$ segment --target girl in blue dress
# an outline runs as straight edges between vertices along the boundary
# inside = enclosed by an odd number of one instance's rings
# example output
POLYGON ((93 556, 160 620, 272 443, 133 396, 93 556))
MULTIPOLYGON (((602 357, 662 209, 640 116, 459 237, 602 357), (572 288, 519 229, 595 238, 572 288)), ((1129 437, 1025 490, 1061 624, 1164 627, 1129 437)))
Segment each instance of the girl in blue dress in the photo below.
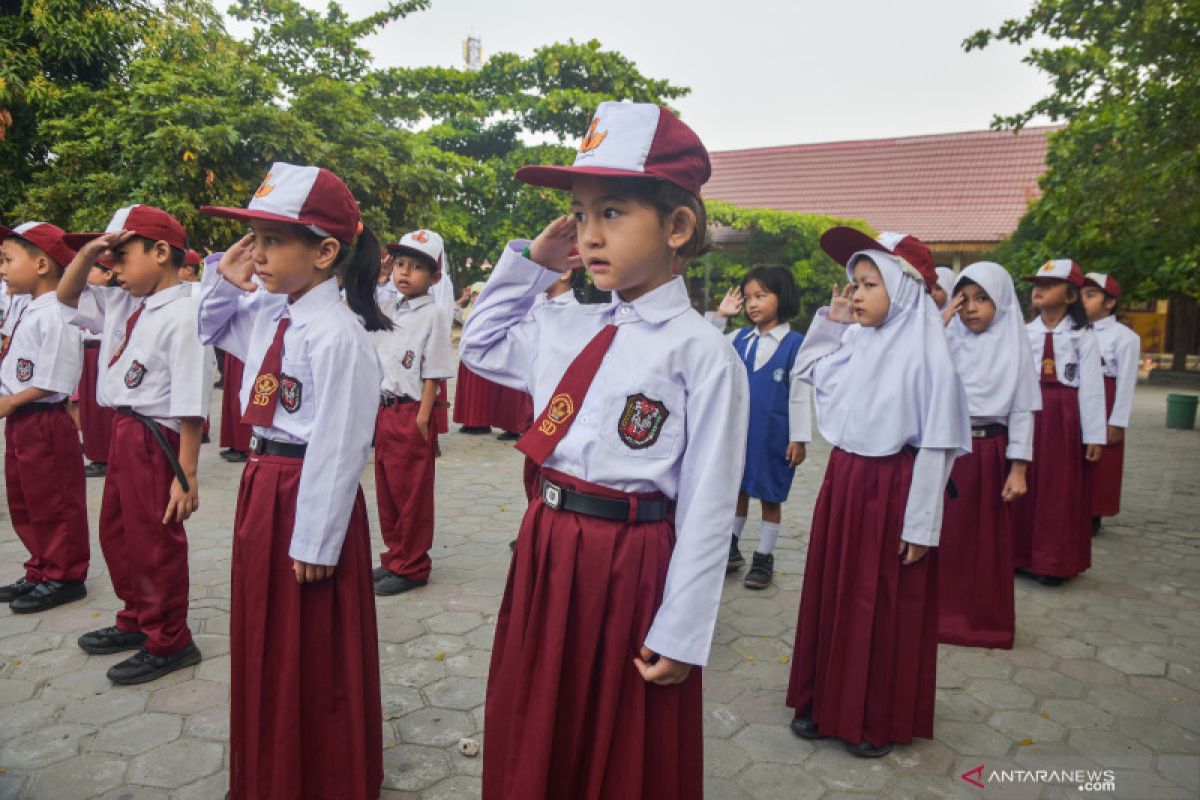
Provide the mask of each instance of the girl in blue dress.
POLYGON ((737 543, 746 522, 750 498, 760 499, 762 519, 758 544, 744 582, 746 588, 763 589, 770 585, 773 575, 773 551, 779 534, 782 503, 787 500, 796 467, 806 458, 806 445, 811 439, 810 388, 798 380, 792 369, 804 336, 792 330, 788 321, 799 311, 799 294, 792 272, 784 266, 758 266, 748 272, 739 289, 731 289, 717 311, 717 323, 723 328, 726 320, 744 309, 752 325, 729 334, 729 339, 747 368, 750 391, 750 410, 745 467, 736 510, 728 566, 730 572, 746 564, 737 543))

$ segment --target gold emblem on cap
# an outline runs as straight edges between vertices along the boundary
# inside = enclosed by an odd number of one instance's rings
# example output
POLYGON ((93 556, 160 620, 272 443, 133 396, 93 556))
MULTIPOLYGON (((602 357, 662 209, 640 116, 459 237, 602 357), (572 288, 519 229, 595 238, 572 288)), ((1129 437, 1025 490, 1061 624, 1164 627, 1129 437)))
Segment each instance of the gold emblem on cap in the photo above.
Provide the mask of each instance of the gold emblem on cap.
POLYGON ((1053 262, 1047 262, 1038 270, 1041 272, 1052 272, 1057 268, 1053 262))
POLYGON ((261 198, 270 194, 275 188, 275 186, 272 182, 273 173, 268 173, 261 185, 255 192, 254 197, 261 198))
POLYGON ((600 121, 598 117, 594 117, 587 132, 580 143, 579 152, 584 153, 590 152, 598 148, 607 136, 607 131, 603 132, 596 132, 600 121))
POLYGON ((423 230, 419 230, 412 235, 412 239, 417 242, 423 244, 429 242, 429 236, 427 232, 423 230))

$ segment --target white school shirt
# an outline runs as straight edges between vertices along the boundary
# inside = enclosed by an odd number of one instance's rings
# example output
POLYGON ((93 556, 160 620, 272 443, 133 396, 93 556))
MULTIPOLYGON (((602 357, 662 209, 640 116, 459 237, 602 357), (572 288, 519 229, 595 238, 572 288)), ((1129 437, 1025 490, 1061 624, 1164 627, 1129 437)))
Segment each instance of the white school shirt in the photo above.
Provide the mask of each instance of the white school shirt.
MULTIPOLYGON (((789 376, 788 410, 789 428, 789 442, 810 443, 812 438, 811 427, 811 387, 800 379, 800 375, 794 363, 789 376)), ((744 343, 744 352, 738 354, 744 359, 757 338, 759 344, 755 355, 754 372, 760 370, 775 353, 783 339, 791 330, 790 324, 784 321, 770 329, 765 336, 760 333, 757 327, 751 328, 751 333, 744 343)), ((726 328, 727 319, 714 316, 709 320, 722 331, 726 328)), ((726 335, 727 341, 736 348, 735 340, 740 331, 734 331, 726 335)))
MULTIPOLYGON (((1076 329, 1070 315, 1066 315, 1053 330, 1053 342, 1058 382, 1077 389, 1083 444, 1107 444, 1106 408, 1100 352, 1097 338, 1091 328, 1076 329)), ((1039 315, 1025 326, 1033 353, 1035 369, 1041 371, 1045 333, 1050 332, 1039 315)))
POLYGON ((435 301, 432 295, 427 294, 413 299, 402 299, 390 313, 394 329, 377 331, 371 334, 379 358, 382 375, 380 391, 384 396, 421 400, 424 381, 448 379, 456 374, 456 364, 450 338, 449 312, 435 301))
POLYGON ((78 386, 82 369, 82 340, 79 330, 64 321, 55 293, 50 291, 22 305, 14 322, 16 328, 0 370, 0 395, 14 395, 32 387, 51 392, 51 395, 34 402, 52 404, 66 400, 78 386))
POLYGON ((352 311, 342 303, 336 281, 327 280, 312 288, 293 304, 284 295, 268 293, 264 288, 247 294, 220 276, 215 269, 207 271, 203 279, 199 315, 200 340, 228 351, 245 363, 245 375, 239 395, 240 409, 245 412, 256 377, 282 317, 288 316, 276 410, 271 426, 253 426, 254 434, 275 441, 308 445, 302 468, 289 556, 310 564, 337 565, 363 469, 367 461, 378 408, 381 377, 379 362, 371 338, 352 311))
POLYGON ((0 336, 5 337, 11 336, 13 328, 19 316, 21 311, 30 300, 31 296, 27 294, 8 295, 6 289, 4 295, 8 300, 8 304, 3 321, 0 325, 0 336))
POLYGON ((692 309, 683 280, 678 277, 633 302, 624 304, 615 293, 611 304, 566 305, 546 303, 533 310, 536 299, 559 275, 521 256, 525 241, 516 241, 504 251, 464 327, 459 353, 471 370, 490 380, 532 394, 534 409, 544 408, 572 360, 606 324, 615 323, 619 329, 570 427, 544 466, 623 492, 659 492, 676 501, 676 538, 661 602, 644 644, 655 652, 688 664, 705 665, 709 654, 724 578, 737 493, 743 472, 748 411, 748 385, 745 368, 717 331, 692 309), (642 412, 649 406, 648 434, 629 442, 620 433, 621 418, 633 413, 636 405, 642 412))
MULTIPOLYGON (((936 547, 939 543, 944 508, 943 497, 958 450, 934 448, 919 448, 915 457, 901 536, 902 540, 919 545, 936 547)), ((796 359, 796 367, 802 380, 811 384, 818 365, 822 359, 834 353, 843 346, 843 336, 856 326, 835 322, 828 319, 826 308, 822 308, 815 316, 796 359)), ((818 420, 823 412, 821 398, 818 392, 816 407, 818 420)), ((887 386, 880 386, 879 391, 887 391, 887 386)))
POLYGON ((1116 379, 1113 409, 1106 424, 1127 429, 1132 408, 1133 396, 1138 378, 1141 340, 1137 333, 1121 323, 1112 315, 1098 321, 1092 326, 1100 351, 1104 376, 1116 379))
POLYGON ((174 431, 180 431, 180 418, 204 418, 208 416, 216 364, 195 335, 197 307, 185 282, 145 297, 135 297, 120 287, 85 286, 76 307, 62 306, 69 322, 102 334, 98 365, 97 398, 101 405, 112 407, 127 406, 174 431), (128 318, 144 303, 144 308, 118 361, 110 367, 109 362, 124 338, 128 318))

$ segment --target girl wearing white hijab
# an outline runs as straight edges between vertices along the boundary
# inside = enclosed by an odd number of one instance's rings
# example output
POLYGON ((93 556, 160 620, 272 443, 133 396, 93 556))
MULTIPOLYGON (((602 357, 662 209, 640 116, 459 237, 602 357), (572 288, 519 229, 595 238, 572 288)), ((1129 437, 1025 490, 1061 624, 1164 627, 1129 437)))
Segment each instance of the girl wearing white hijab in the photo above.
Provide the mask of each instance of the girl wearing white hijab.
MULTIPOLYGON (((944 492, 954 459, 972 449, 967 401, 951 361, 941 320, 917 270, 902 258, 879 250, 855 251, 846 261, 850 286, 835 292, 829 307, 818 311, 794 365, 801 379, 814 385, 819 432, 834 446, 814 512, 787 702, 797 712, 791 728, 801 738, 837 737, 846 741, 852 754, 867 757, 883 757, 895 743, 910 743, 914 736, 932 738, 937 644, 937 570, 935 554, 941 528, 944 492)), ((826 253, 848 252, 837 245, 844 229, 836 228, 821 236, 826 253)))
POLYGON ((953 287, 951 307, 957 310, 945 329, 953 361, 965 389, 971 416, 973 453, 956 461, 951 475, 959 496, 946 505, 939 551, 939 642, 957 645, 1011 649, 1015 622, 1013 582, 1013 502, 1026 493, 1026 469, 1033 456, 1033 413, 1041 409, 1041 395, 1019 303, 1011 277, 999 263, 979 262, 962 271, 953 287))

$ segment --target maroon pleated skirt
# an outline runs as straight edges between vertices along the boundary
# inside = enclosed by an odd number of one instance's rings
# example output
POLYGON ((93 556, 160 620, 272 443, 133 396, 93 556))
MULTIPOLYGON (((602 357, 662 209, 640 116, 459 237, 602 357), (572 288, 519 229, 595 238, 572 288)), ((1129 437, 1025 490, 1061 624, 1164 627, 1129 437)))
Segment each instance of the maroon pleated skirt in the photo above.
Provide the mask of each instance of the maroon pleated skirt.
POLYGON ((458 371, 453 409, 453 421, 463 426, 473 428, 490 427, 498 385, 472 372, 464 363, 460 362, 458 371))
POLYGON ((1012 554, 1013 506, 1001 498, 1008 471, 1006 455, 1007 435, 974 439, 972 453, 955 461, 951 477, 958 491, 957 499, 946 499, 938 556, 939 590, 939 642, 955 645, 1010 649, 1013 645, 1015 620, 1012 554))
POLYGON ((532 424, 533 416, 532 397, 528 394, 518 390, 502 386, 496 387, 490 426, 504 431, 517 434, 524 434, 532 424))
MULTIPOLYGON (((632 524, 552 510, 538 498, 531 503, 523 520, 498 619, 487 689, 482 797, 492 800, 536 800, 540 798, 692 800, 703 793, 703 730, 700 668, 694 668, 684 683, 668 687, 646 684, 633 664, 659 606, 674 542, 673 521, 632 524)), ((546 476, 563 486, 597 495, 625 497, 622 493, 547 470, 546 476)))
POLYGON ((1014 516, 1013 551, 1014 567, 1026 569, 1035 574, 1063 578, 1075 577, 1091 566, 1091 500, 1085 465, 1077 390, 1060 384, 1042 385, 1043 409, 1035 413, 1034 456, 1027 473, 1028 493, 1015 503, 1014 516))
POLYGON ((337 567, 330 578, 312 584, 297 584, 289 555, 302 463, 299 459, 252 455, 241 478, 235 523, 232 572, 230 786, 232 800, 373 800, 379 797, 383 778, 380 676, 368 522, 362 490, 358 491, 337 567))
POLYGON ((937 652, 937 549, 932 547, 920 561, 904 567, 898 553, 915 455, 908 449, 887 457, 863 457, 833 448, 814 511, 787 700, 798 716, 811 715, 822 733, 857 745, 864 740, 876 746, 910 743, 914 737, 933 737, 937 652))
MULTIPOLYGON (((1117 444, 1105 446, 1100 461, 1087 463, 1091 485, 1092 499, 1091 516, 1096 517, 1110 517, 1119 514, 1122 485, 1125 445, 1123 441, 1117 444)), ((1114 403, 1116 382, 1114 378, 1105 376, 1104 380, 1106 401, 1106 416, 1111 415, 1114 403)))
POLYGON ((220 447, 248 453, 252 426, 241 423, 242 411, 240 405, 240 387, 243 377, 244 365, 242 361, 231 354, 225 353, 223 369, 220 442, 220 447))
POLYGON ((98 341, 85 343, 83 354, 83 366, 78 391, 79 419, 85 459, 93 462, 107 463, 111 440, 114 412, 111 408, 99 405, 97 401, 98 360, 100 350, 98 341))

